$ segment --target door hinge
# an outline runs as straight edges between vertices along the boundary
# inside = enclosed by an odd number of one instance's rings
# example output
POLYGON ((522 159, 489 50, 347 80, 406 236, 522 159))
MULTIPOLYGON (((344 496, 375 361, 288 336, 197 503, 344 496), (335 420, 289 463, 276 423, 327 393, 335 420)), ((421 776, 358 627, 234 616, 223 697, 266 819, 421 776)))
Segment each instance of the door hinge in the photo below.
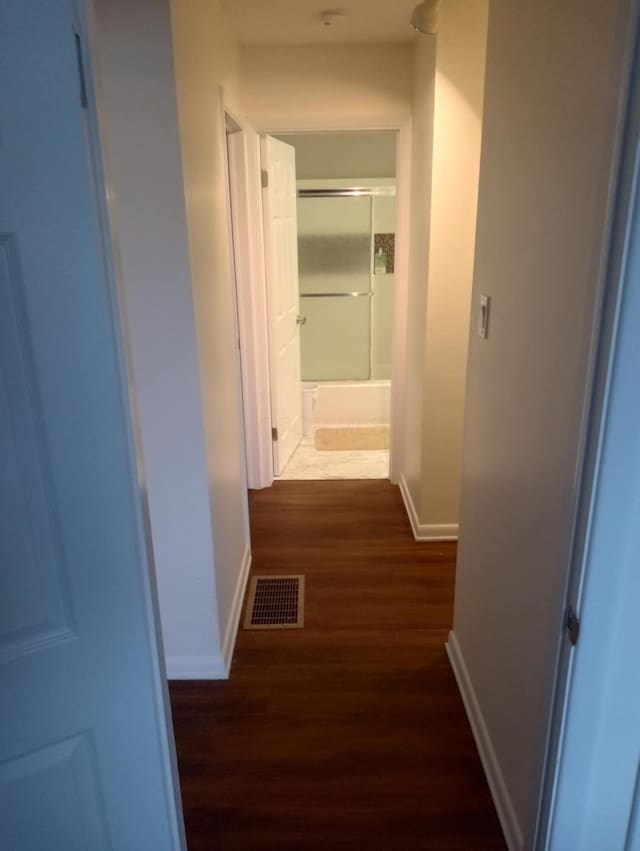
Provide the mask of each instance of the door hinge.
POLYGON ((86 80, 83 57, 82 44, 79 34, 74 31, 74 36, 79 78, 79 90, 81 106, 86 109, 88 105, 86 80))
POLYGON ((269 182, 268 171, 263 169, 262 171, 261 169, 261 184, 262 188, 267 188, 269 184, 269 182))
POLYGON ((580 630, 580 620, 572 605, 568 604, 565 617, 565 626, 568 638, 572 646, 576 645, 579 638, 580 630))
POLYGON ((278 438, 278 430, 276 427, 272 427, 271 432, 272 440, 277 442, 278 438))

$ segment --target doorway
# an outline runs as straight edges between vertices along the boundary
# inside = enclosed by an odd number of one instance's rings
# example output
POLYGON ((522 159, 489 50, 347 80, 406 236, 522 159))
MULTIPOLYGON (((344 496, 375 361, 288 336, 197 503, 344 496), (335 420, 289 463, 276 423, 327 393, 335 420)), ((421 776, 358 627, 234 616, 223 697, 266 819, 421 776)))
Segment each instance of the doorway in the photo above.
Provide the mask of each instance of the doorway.
POLYGON ((265 249, 269 336, 270 392, 273 423, 274 477, 284 479, 360 479, 389 477, 393 317, 396 292, 396 131, 376 132, 314 132, 265 136, 261 144, 265 249))

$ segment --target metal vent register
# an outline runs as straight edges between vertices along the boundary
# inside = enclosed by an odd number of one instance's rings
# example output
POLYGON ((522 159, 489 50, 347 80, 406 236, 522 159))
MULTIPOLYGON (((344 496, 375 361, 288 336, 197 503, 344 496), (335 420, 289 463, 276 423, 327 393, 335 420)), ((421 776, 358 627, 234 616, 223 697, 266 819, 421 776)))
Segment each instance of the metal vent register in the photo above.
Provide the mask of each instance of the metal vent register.
POLYGON ((302 628, 304 624, 304 599, 305 577, 301 575, 279 575, 277 576, 253 576, 250 583, 244 625, 244 629, 275 629, 302 628))

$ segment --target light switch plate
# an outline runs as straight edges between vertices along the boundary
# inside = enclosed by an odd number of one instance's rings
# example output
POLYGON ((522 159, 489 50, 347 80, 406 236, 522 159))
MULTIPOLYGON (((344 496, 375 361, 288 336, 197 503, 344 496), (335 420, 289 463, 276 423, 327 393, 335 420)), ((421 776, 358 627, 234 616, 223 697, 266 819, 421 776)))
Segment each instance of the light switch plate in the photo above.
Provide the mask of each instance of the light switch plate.
POLYGON ((489 324, 489 316, 491 299, 489 295, 484 294, 480 296, 480 304, 478 322, 478 335, 485 340, 488 336, 489 324))

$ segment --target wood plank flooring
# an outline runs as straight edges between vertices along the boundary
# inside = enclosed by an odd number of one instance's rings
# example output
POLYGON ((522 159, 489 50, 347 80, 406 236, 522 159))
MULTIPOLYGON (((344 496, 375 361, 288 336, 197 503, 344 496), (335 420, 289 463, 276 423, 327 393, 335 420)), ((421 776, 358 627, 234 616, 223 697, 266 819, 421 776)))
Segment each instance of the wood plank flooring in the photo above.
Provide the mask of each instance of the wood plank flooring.
POLYGON ((250 494, 253 573, 304 573, 306 577, 305 629, 239 632, 230 681, 213 683, 175 682, 170 685, 189 851, 379 851, 501 851, 506 848, 444 646, 452 618, 456 544, 417 544, 413 539, 398 489, 383 481, 278 482, 273 488, 250 494))

